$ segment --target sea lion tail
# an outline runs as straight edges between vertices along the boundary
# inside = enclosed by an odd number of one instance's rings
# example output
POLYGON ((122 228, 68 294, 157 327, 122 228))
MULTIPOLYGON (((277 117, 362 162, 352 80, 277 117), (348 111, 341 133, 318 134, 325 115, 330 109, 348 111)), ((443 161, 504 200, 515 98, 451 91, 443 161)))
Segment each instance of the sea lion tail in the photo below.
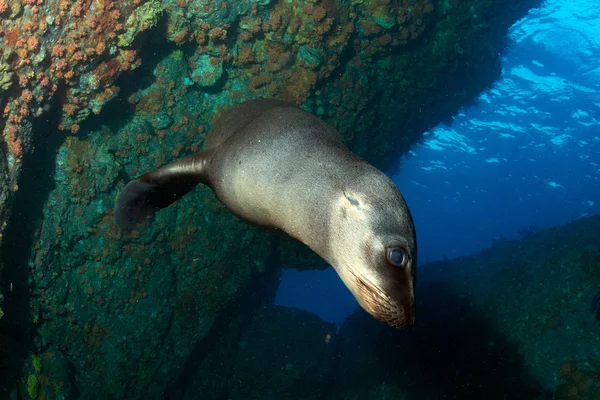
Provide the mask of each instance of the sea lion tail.
POLYGON ((118 225, 125 231, 131 231, 147 217, 175 202, 193 189, 199 183, 210 184, 208 177, 207 165, 213 150, 208 150, 197 153, 156 170, 144 174, 129 182, 120 193, 115 205, 114 216, 118 225))

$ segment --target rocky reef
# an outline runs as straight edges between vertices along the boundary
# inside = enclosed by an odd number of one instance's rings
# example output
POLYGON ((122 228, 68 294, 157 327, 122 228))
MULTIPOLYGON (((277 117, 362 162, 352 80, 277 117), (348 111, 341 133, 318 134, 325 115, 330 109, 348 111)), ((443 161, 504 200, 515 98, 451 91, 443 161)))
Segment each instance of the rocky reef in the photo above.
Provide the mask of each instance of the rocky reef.
POLYGON ((575 222, 563 227, 544 230, 520 240, 500 242, 476 255, 421 266, 417 291, 419 321, 413 330, 403 332, 392 330, 373 323, 364 312, 357 312, 348 319, 340 331, 338 353, 340 367, 336 372, 332 399, 442 399, 569 399, 590 400, 600 398, 600 324, 589 307, 600 287, 600 216, 575 222), (351 376, 360 376, 362 380, 351 380, 351 376))
POLYGON ((111 211, 118 191, 129 178, 200 149, 218 112, 251 97, 277 97, 300 105, 338 128, 352 149, 380 168, 391 169, 394 159, 419 140, 425 130, 453 114, 495 80, 500 70, 499 58, 507 28, 540 0, 293 0, 129 0, 0 0, 0 274, 2 282, 0 300, 0 386, 19 398, 157 398, 179 378, 179 368, 188 361, 196 344, 208 338, 225 311, 280 264, 293 263, 303 251, 273 234, 242 224, 225 210, 207 188, 199 188, 132 235, 124 236, 114 224, 111 211))
POLYGON ((397 330, 378 323, 360 308, 346 320, 339 331, 307 312, 270 305, 255 305, 238 312, 232 311, 226 323, 218 325, 212 333, 211 350, 189 364, 176 383, 165 391, 166 399, 277 399, 288 398, 330 400, 454 399, 593 400, 600 398, 600 323, 589 309, 600 286, 600 216, 573 223, 565 227, 545 230, 523 240, 499 243, 477 255, 421 266, 418 283, 418 324, 409 330, 397 330))

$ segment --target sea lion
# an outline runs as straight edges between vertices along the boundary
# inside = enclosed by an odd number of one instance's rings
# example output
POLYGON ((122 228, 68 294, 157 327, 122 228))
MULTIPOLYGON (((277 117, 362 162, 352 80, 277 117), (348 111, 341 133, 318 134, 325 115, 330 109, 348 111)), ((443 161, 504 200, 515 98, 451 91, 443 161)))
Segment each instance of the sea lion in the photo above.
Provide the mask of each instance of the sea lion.
POLYGON ((279 229, 308 246, 332 266, 363 308, 378 320, 396 327, 408 327, 415 323, 415 281, 417 246, 414 224, 408 208, 399 190, 386 175, 353 153, 344 145, 340 134, 317 117, 289 103, 272 99, 260 99, 247 101, 224 112, 214 124, 206 141, 204 150, 130 181, 119 194, 114 212, 117 223, 125 230, 131 230, 146 217, 176 201, 200 183, 208 185, 227 208, 241 219, 257 225, 279 229))

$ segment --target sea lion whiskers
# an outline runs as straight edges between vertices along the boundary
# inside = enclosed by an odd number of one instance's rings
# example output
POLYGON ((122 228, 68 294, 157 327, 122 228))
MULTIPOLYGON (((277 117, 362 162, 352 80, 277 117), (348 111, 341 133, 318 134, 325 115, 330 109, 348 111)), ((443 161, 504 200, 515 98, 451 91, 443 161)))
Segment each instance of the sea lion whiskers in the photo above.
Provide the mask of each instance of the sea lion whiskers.
POLYGON ((346 266, 345 270, 349 272, 351 278, 355 283, 354 287, 357 293, 356 297, 362 307, 370 314, 380 321, 394 327, 401 327, 405 325, 404 316, 404 311, 398 307, 391 297, 386 292, 376 285, 370 282, 366 277, 357 275, 352 268, 346 266))

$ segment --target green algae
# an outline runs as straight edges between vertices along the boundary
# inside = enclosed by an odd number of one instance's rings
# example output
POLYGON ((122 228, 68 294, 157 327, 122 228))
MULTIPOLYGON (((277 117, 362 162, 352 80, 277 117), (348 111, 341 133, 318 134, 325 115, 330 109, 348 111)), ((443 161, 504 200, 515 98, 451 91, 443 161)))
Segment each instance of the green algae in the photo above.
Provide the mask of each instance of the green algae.
POLYGON ((13 73, 11 67, 6 63, 2 61, 0 61, 0 98, 2 95, 2 91, 6 90, 10 87, 12 83, 13 73))
POLYGON ((130 15, 125 24, 125 33, 118 35, 118 46, 122 47, 126 47, 131 45, 136 35, 140 32, 155 27, 163 12, 164 8, 160 0, 152 0, 139 7, 130 15))
POLYGON ((195 67, 191 73, 191 79, 200 86, 204 88, 208 88, 213 86, 220 80, 223 75, 224 71, 223 61, 220 59, 207 54, 202 54, 194 59, 195 67))
POLYGON ((319 50, 308 46, 302 45, 299 49, 298 56, 308 65, 312 68, 316 68, 320 66, 323 62, 323 58, 319 50))

